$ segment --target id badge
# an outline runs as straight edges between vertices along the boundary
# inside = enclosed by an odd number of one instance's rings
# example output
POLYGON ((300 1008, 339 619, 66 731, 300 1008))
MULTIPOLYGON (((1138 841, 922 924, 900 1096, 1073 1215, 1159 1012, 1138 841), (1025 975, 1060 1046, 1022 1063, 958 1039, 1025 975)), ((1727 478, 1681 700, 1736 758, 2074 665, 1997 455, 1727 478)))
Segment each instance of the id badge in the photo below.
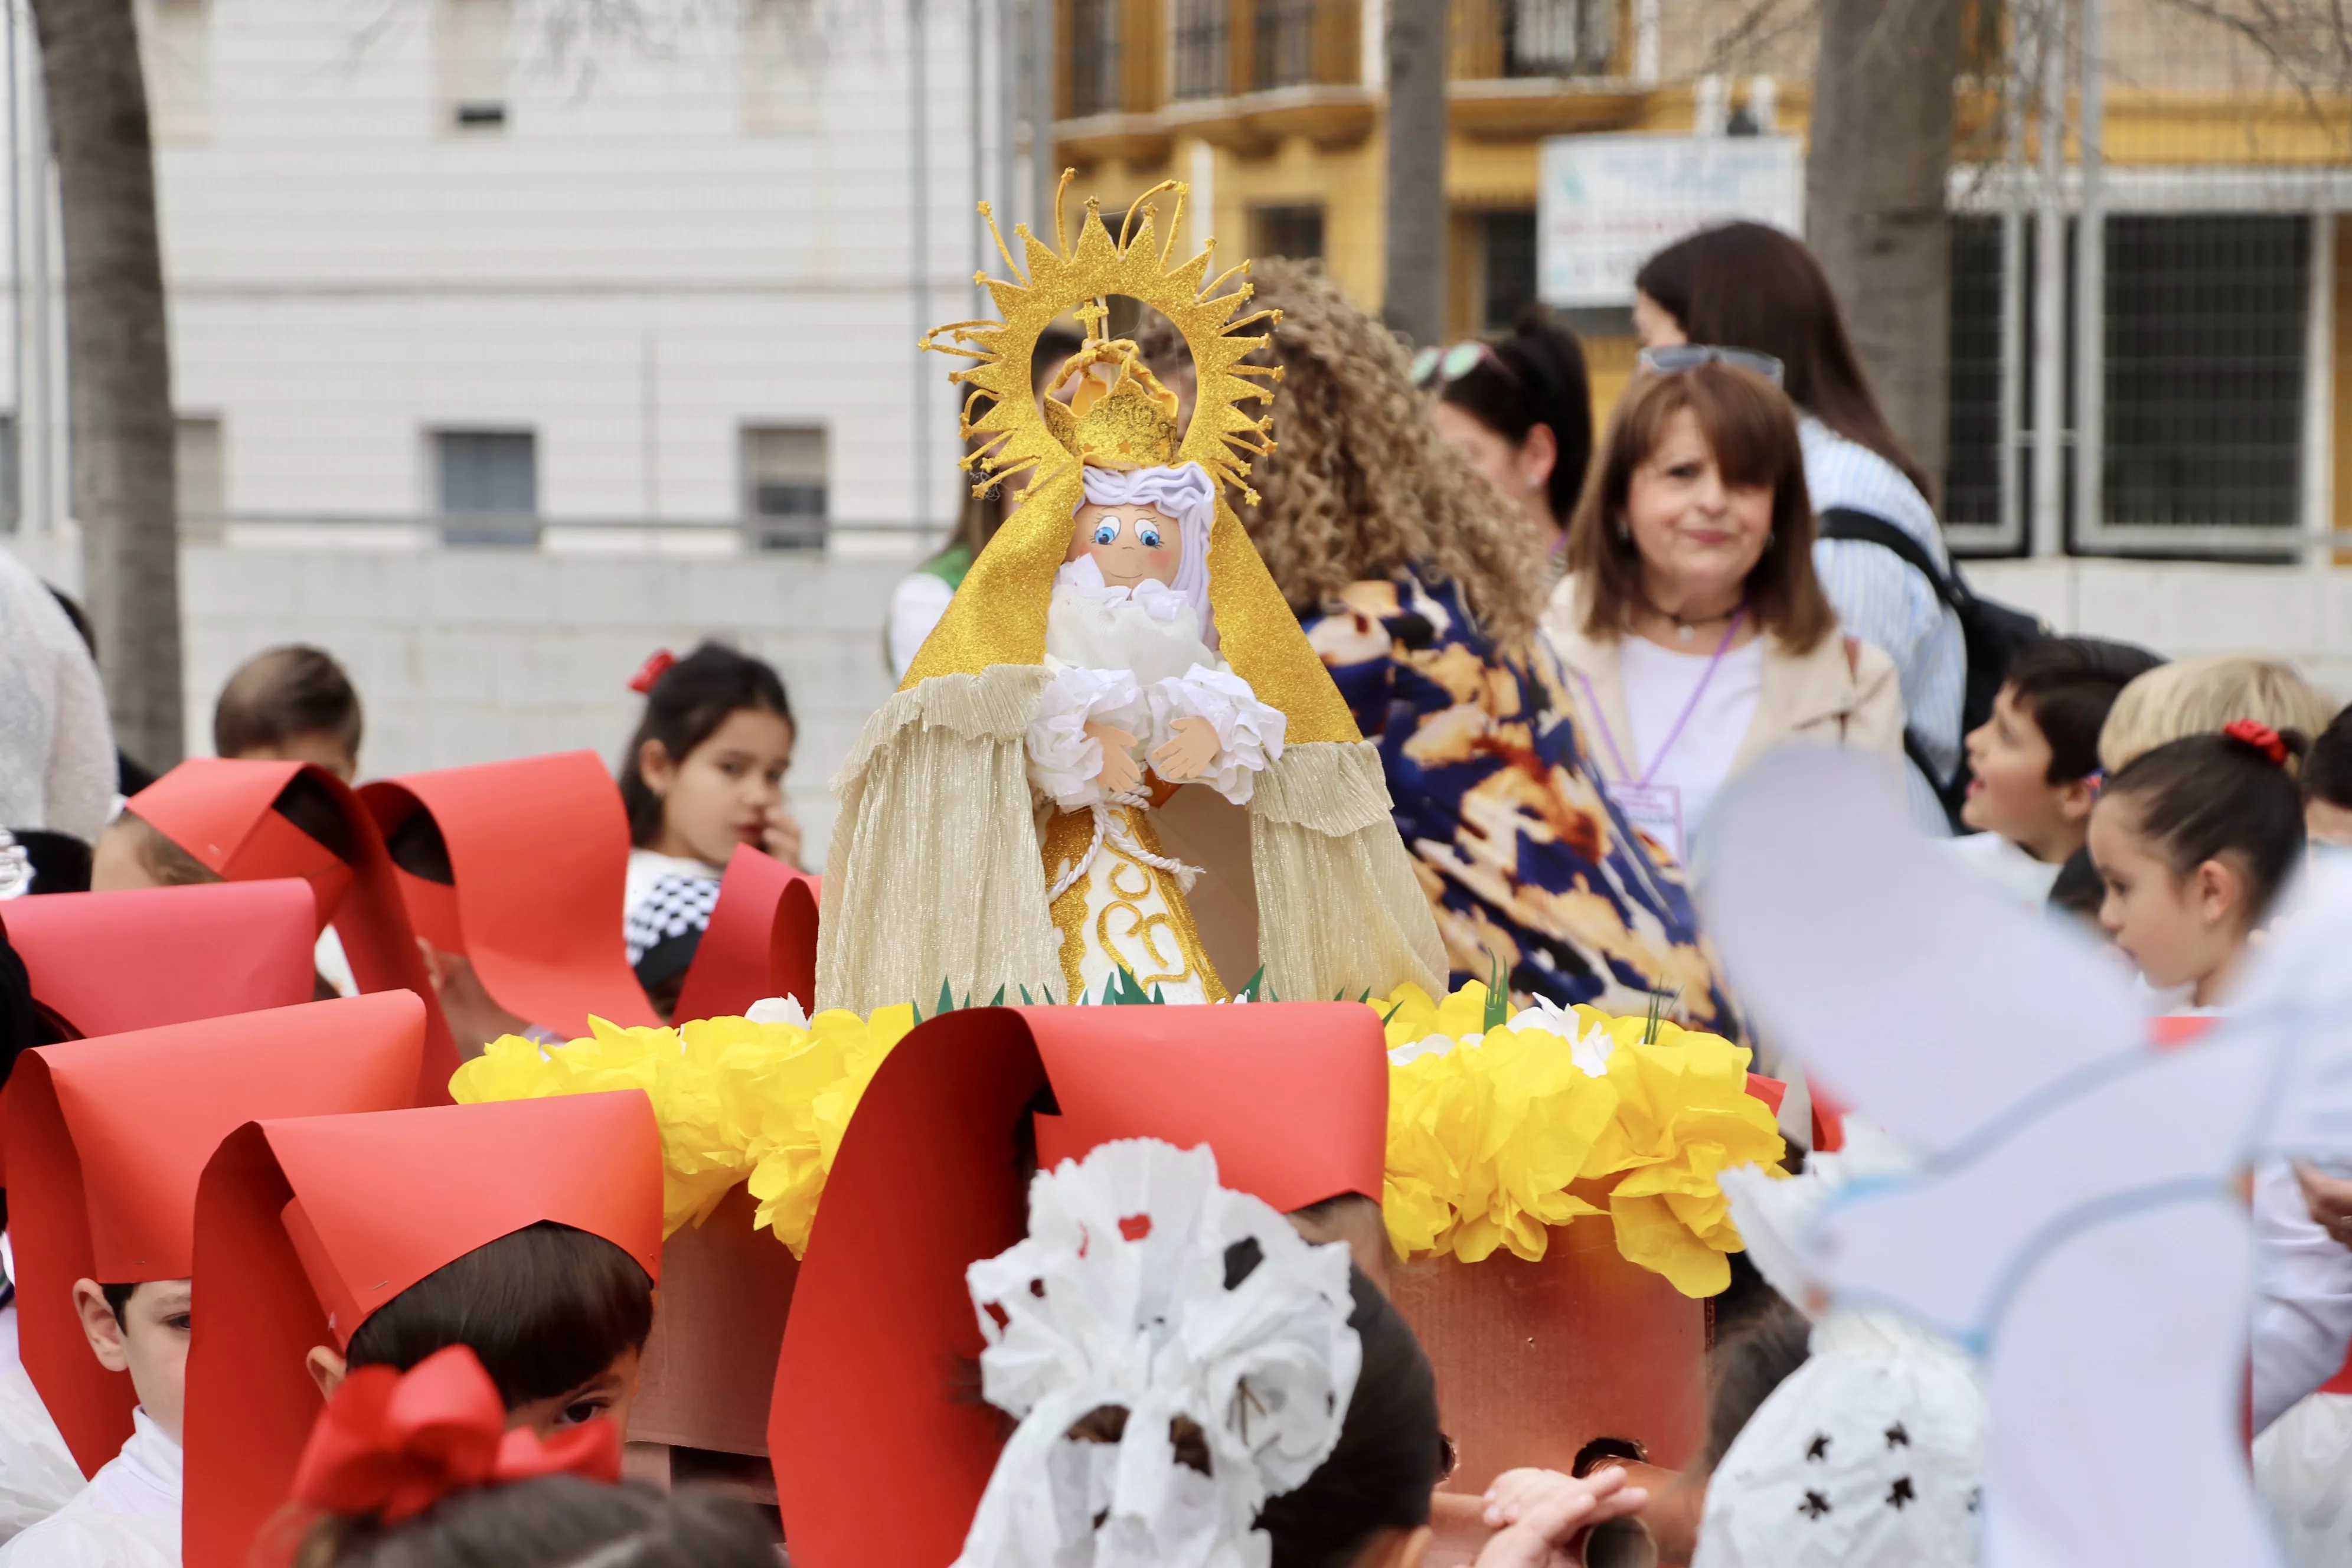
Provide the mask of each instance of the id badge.
POLYGON ((1629 825, 1668 850, 1678 865, 1685 861, 1684 829, 1679 791, 1675 785, 1608 783, 1606 791, 1623 814, 1629 825))

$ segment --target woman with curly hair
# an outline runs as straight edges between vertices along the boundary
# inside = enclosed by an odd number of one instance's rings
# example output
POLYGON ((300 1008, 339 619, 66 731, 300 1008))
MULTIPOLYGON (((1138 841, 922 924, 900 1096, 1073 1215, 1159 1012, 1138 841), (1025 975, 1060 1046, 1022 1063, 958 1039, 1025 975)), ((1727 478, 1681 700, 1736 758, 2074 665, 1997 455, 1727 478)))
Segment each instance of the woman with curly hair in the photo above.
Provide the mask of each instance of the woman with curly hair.
MULTIPOLYGON (((1549 573, 1527 520, 1438 436, 1399 340, 1360 311, 1315 265, 1275 258, 1254 267, 1255 304, 1282 312, 1255 361, 1283 369, 1272 408, 1276 449, 1257 460, 1250 480, 1260 499, 1241 519, 1367 736, 1380 746, 1395 820, 1438 919, 1456 984, 1502 970, 1516 995, 1630 1012, 1659 994, 1685 1022, 1731 1032, 1739 1027, 1677 875, 1657 864, 1594 782, 1572 722, 1525 672, 1549 573)), ((1156 320, 1139 333, 1146 355, 1181 394, 1191 381, 1181 337, 1156 320)))

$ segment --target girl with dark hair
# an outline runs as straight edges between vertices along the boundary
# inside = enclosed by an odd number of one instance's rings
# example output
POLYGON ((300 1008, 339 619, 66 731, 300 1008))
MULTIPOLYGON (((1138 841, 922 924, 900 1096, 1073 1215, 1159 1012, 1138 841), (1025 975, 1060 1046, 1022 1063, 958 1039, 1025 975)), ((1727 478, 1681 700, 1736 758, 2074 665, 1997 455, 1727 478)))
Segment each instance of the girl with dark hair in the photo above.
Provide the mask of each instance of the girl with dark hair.
POLYGON ((802 834, 785 804, 782 782, 791 762, 797 731, 783 684, 772 665, 719 644, 705 642, 681 659, 663 651, 653 656, 630 684, 646 698, 645 712, 623 758, 618 778, 632 839, 624 910, 629 959, 657 1009, 667 1016, 717 900, 719 881, 736 847, 743 844, 797 865, 802 834))
POLYGON ((1415 384, 1437 392, 1432 414, 1440 433, 1498 490, 1525 512, 1549 557, 1557 563, 1565 547, 1567 521, 1580 495, 1591 455, 1593 436, 1590 384, 1582 352, 1574 335, 1553 321, 1548 310, 1537 304, 1521 312, 1510 334, 1489 342, 1470 341, 1445 350, 1423 349, 1413 363, 1415 384))
POLYGON ((2254 720, 2237 720, 2221 732, 2192 735, 2159 745, 2129 763, 2106 782, 2090 819, 2089 849, 2106 890, 2098 919, 2152 988, 2166 992, 2187 986, 2190 1006, 2216 1007, 2242 967, 2253 934, 2262 926, 2305 848, 2305 808, 2292 769, 2307 746, 2297 731, 2278 731, 2254 720))
MULTIPOLYGON (((1636 275, 1635 327, 1645 349, 1694 344, 1745 349, 1774 356, 1784 364, 1783 388, 1797 408, 1806 480, 1815 517, 1843 526, 1832 513, 1872 519, 1908 537, 1948 579, 1952 567, 1931 505, 1927 475, 1900 444, 1871 389, 1824 271, 1803 242, 1766 225, 1742 221, 1705 229, 1652 256, 1636 275)), ((1914 759, 1907 772, 1914 814, 1924 828, 1939 836, 1952 831, 1940 792, 1960 773, 1967 656, 1959 619, 1925 576, 1882 544, 1857 538, 1817 537, 1813 567, 1846 632, 1885 651, 1896 666, 1914 759)))
POLYGON ((779 1559, 771 1531, 751 1507, 713 1492, 687 1488, 668 1496, 643 1485, 619 1485, 620 1428, 614 1422, 588 1423, 547 1435, 509 1428, 491 1381, 468 1350, 453 1346, 403 1373, 374 1366, 340 1387, 315 1426, 295 1481, 296 1504, 312 1517, 293 1559, 298 1568, 768 1568, 779 1559))

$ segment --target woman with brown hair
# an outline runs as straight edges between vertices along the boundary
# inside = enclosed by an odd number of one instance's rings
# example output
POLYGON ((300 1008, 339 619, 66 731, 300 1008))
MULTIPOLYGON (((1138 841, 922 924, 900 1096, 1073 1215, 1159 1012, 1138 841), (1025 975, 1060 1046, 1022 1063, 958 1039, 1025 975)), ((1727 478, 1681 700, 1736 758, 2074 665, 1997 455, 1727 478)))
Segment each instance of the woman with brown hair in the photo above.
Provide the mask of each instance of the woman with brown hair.
POLYGON ((1900 754, 1902 710, 1893 663, 1880 650, 1844 636, 1812 567, 1813 521, 1794 416, 1788 399, 1765 377, 1718 357, 1682 369, 1640 375, 1619 405, 1569 533, 1569 574, 1554 591, 1544 624, 1557 663, 1549 672, 1582 726, 1612 798, 1643 831, 1682 862, 1725 780, 1768 750, 1796 740, 1900 754))
POLYGON ((1934 582, 1870 534, 1891 531, 1951 583, 1955 574, 1930 501, 1928 477, 1901 445, 1872 392, 1826 275, 1803 242, 1767 225, 1743 221, 1701 230, 1652 256, 1636 276, 1635 325, 1645 349, 1706 343, 1754 351, 1783 362, 1783 388, 1795 406, 1811 506, 1822 523, 1812 550, 1815 570, 1846 631, 1885 651, 1896 667, 1907 722, 1908 784, 1915 817, 1937 835, 1953 831, 1967 776, 1961 742, 1968 661, 1959 617, 1934 582))
MULTIPOLYGON (((1452 984, 1502 971, 1516 995, 1633 1012, 1661 994, 1671 1016, 1734 1034, 1740 1026, 1700 942, 1687 893, 1675 874, 1656 863, 1597 786, 1569 717, 1526 672, 1547 573, 1542 548, 1523 515, 1442 439, 1411 382, 1406 350, 1313 265, 1277 259, 1254 267, 1255 304, 1282 312, 1255 361, 1283 369, 1272 407, 1276 448, 1254 466, 1257 504, 1241 513, 1255 542, 1369 739, 1380 745, 1392 810, 1448 949, 1452 984)), ((1140 335, 1153 366, 1181 392, 1189 375, 1180 338, 1158 321, 1140 335)))

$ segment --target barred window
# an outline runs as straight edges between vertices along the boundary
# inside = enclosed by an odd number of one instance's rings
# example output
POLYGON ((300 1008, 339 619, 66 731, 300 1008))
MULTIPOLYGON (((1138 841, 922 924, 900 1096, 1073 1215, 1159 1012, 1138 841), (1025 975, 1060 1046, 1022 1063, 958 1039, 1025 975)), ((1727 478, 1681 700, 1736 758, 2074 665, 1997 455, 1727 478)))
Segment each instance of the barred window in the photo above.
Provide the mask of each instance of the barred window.
POLYGON ((1511 77, 1603 74, 1608 70, 1614 44, 1617 0, 1503 0, 1505 74, 1511 77))
POLYGON ((1314 43, 1317 0, 1255 0, 1253 37, 1253 89, 1265 89, 1308 84, 1314 80, 1314 43))
POLYGON ((2311 220, 2306 215, 2111 216, 2106 221, 2104 510, 2111 524, 2293 528, 2299 519, 2311 220))
POLYGON ((1227 0, 1175 0, 1173 32, 1175 55, 1172 95, 1179 99, 1220 98, 1228 91, 1229 31, 1227 0))
POLYGON ((1948 457, 1940 499, 1946 524, 1992 529, 2000 521, 2000 465, 2001 363, 2001 217, 1956 214, 1951 220, 1951 279, 1948 374, 1948 457))
POLYGON ((1120 0, 1070 0, 1067 15, 1069 26, 1069 115, 1079 118, 1118 111, 1124 107, 1121 82, 1120 0))
POLYGON ((1320 205, 1295 204, 1255 206, 1249 214, 1252 254, 1261 257, 1285 257, 1296 259, 1320 258, 1324 254, 1325 212, 1320 205))

